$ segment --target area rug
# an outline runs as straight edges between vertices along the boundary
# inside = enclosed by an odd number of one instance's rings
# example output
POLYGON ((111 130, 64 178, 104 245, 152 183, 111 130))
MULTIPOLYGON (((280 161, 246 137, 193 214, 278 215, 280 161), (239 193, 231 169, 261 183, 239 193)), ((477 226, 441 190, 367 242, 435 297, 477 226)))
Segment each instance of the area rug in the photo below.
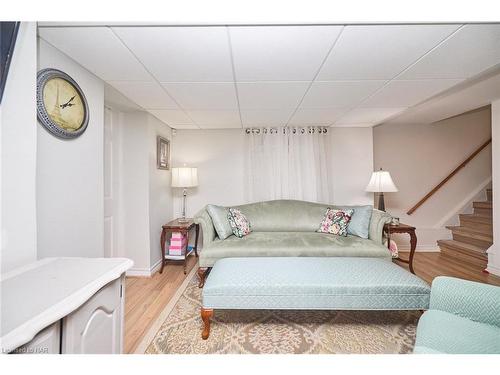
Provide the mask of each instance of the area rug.
POLYGON ((415 311, 278 311, 256 310, 230 311, 216 310, 212 322, 209 340, 201 340, 202 321, 200 317, 201 291, 197 285, 197 278, 193 270, 172 300, 154 324, 137 349, 135 353, 160 354, 306 354, 334 353, 345 354, 351 353, 364 354, 385 353, 389 354, 408 353, 412 351, 414 345, 416 324, 421 314, 415 311))

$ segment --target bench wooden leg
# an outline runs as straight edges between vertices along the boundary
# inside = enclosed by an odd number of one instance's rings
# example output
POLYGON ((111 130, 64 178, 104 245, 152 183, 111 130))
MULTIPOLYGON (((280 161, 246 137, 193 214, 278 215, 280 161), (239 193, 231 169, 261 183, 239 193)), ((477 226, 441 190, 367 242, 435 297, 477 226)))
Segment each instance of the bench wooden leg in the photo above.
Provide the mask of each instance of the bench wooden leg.
POLYGON ((213 315, 213 310, 211 309, 206 309, 202 307, 201 310, 201 315, 202 321, 203 319, 204 327, 202 333, 202 339, 204 340, 208 339, 210 332, 210 319, 213 315))
POLYGON ((199 267, 197 273, 199 280, 199 282, 198 287, 201 288, 204 286, 205 280, 208 273, 209 268, 205 268, 199 267))

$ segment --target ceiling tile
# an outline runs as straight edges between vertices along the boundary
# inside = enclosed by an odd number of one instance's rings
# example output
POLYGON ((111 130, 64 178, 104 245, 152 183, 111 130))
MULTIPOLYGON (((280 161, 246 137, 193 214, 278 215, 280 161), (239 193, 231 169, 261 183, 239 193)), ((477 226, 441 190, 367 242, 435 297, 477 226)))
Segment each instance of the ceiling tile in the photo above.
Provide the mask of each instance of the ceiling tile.
POLYGON ((170 95, 176 100, 179 105, 185 109, 236 109, 238 108, 235 88, 234 83, 163 83, 162 85, 166 88, 170 95))
POLYGON ((399 80, 390 82, 366 101, 359 106, 364 107, 409 107, 417 104, 463 81, 459 79, 446 79, 442 80, 436 79, 434 80, 399 80))
POLYGON ((194 125, 176 124, 174 125, 169 125, 171 128, 181 130, 199 130, 200 128, 199 126, 195 125, 194 125))
POLYGON ((140 63, 108 27, 71 27, 69 28, 39 28, 38 32, 41 38, 45 40, 61 51, 65 53, 87 69, 106 81, 113 80, 146 81, 153 79, 140 63))
POLYGON ((460 25, 370 25, 366 26, 346 26, 324 65, 318 77, 319 80, 339 80, 344 79, 348 80, 369 79, 391 79, 457 29, 460 25))
POLYGON ((307 82, 246 82, 244 83, 237 83, 240 107, 242 109, 267 109, 296 108, 310 84, 307 82))
POLYGON ((200 129, 241 129, 241 125, 240 125, 237 123, 229 123, 225 124, 218 123, 214 124, 205 124, 199 125, 200 129))
POLYGON ((198 125, 202 128, 210 127, 214 128, 221 127, 221 128, 228 127, 241 127, 241 123, 239 113, 237 110, 188 110, 187 113, 196 123, 198 125))
POLYGON ((297 125, 320 124, 332 124, 341 116, 347 111, 347 109, 336 108, 332 109, 300 109, 295 113, 293 117, 288 124, 291 125, 297 125))
POLYGON ((196 124, 186 115, 184 111, 180 110, 154 110, 152 109, 147 112, 149 112, 156 117, 170 126, 174 127, 179 126, 192 126, 197 128, 196 124))
POLYGON ((157 82, 140 82, 118 81, 109 81, 108 83, 114 87, 123 94, 145 109, 179 109, 177 104, 175 102, 157 82))
POLYGON ((486 69, 500 63, 500 24, 479 24, 475 25, 466 25, 445 42, 417 63, 398 78, 405 79, 461 78, 467 78, 477 74, 486 69))
POLYGON ((388 81, 378 80, 372 81, 318 81, 313 83, 301 104, 301 108, 340 108, 353 106, 360 102, 385 84, 388 81))
POLYGON ((255 81, 266 80, 277 81, 281 80, 290 81, 312 80, 316 74, 328 52, 342 29, 342 26, 272 26, 254 27, 230 27, 231 43, 237 81, 255 81))
POLYGON ((338 123, 340 124, 335 123, 337 124, 332 125, 332 127, 372 127, 376 124, 372 123, 364 123, 348 124, 344 124, 338 123))
POLYGON ((125 112, 135 111, 139 111, 144 110, 134 102, 125 96, 109 84, 105 83, 104 86, 104 97, 105 105, 109 105, 118 109, 125 112))
POLYGON ((340 124, 372 124, 374 125, 389 117, 405 110, 407 108, 356 108, 350 111, 335 122, 335 125, 340 124))
POLYGON ((160 82, 222 82, 233 81, 233 77, 227 32, 226 27, 118 27, 113 29, 155 77, 160 82))
POLYGON ((289 108, 290 109, 266 110, 252 110, 242 109, 241 114, 243 125, 247 127, 252 126, 276 126, 285 125, 292 114, 293 109, 289 108))

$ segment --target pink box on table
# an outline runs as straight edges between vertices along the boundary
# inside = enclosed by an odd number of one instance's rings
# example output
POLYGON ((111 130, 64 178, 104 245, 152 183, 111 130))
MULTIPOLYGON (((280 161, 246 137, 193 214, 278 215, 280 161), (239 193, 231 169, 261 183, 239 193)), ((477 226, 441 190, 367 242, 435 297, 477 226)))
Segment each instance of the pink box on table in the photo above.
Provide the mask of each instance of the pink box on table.
POLYGON ((186 241, 181 242, 183 243, 176 244, 172 244, 172 242, 169 246, 169 250, 176 250, 181 249, 185 247, 186 247, 186 241))
POLYGON ((180 232, 173 232, 171 236, 171 239, 174 240, 178 240, 186 238, 186 235, 184 235, 180 232))

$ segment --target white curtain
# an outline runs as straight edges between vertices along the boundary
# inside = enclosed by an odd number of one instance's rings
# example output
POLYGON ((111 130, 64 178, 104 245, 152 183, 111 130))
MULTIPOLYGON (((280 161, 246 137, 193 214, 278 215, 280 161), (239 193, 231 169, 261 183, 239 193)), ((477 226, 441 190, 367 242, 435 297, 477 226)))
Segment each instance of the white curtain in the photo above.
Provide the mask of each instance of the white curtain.
POLYGON ((278 199, 296 199, 317 202, 327 202, 331 201, 329 185, 328 146, 328 128, 318 127, 274 127, 270 128, 256 128, 246 129, 245 139, 246 159, 246 199, 251 202, 278 199))

